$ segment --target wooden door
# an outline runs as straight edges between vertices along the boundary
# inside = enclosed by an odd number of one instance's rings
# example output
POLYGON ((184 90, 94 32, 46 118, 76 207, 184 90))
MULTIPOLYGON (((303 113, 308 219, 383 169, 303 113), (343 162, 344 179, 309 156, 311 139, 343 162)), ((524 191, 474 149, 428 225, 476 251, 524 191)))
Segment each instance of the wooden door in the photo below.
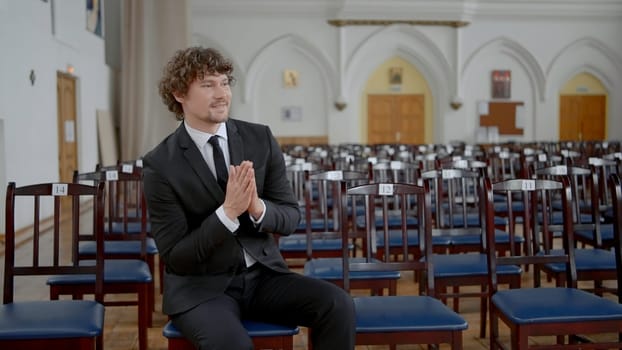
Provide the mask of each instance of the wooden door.
POLYGON ((421 93, 417 95, 368 95, 368 129, 367 142, 371 144, 397 143, 410 144, 420 144, 424 143, 425 133, 424 97, 421 93))
MULTIPOLYGON (((58 143, 59 177, 59 181, 64 182, 71 182, 74 170, 78 169, 77 138, 77 127, 76 123, 77 115, 76 92, 76 79, 72 76, 58 71, 57 76, 57 109, 58 131, 58 143)), ((63 202, 63 207, 69 209, 70 201, 63 202)))
POLYGON ((560 141, 604 140, 606 136, 605 134, 606 114, 606 95, 561 95, 560 100, 560 128, 559 133, 560 137, 560 141))

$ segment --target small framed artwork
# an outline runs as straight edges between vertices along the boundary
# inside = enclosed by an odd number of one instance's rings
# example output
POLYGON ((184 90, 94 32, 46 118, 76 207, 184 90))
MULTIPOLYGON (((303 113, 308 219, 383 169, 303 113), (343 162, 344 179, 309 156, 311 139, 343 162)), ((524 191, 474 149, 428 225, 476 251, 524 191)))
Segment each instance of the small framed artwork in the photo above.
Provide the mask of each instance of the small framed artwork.
POLYGON ((511 70, 493 70, 491 78, 492 94, 492 99, 509 99, 511 96, 511 70))
POLYGON ((389 81, 390 85, 401 85, 402 83, 402 74, 403 72, 402 67, 392 67, 390 68, 389 69, 389 81))
POLYGON ((300 106, 286 106, 281 108, 281 119, 284 121, 290 121, 294 122, 303 120, 302 119, 302 107, 300 106))
POLYGON ((283 73, 283 79, 284 87, 289 88, 294 88, 298 86, 299 80, 299 73, 297 70, 289 69, 285 69, 283 73))

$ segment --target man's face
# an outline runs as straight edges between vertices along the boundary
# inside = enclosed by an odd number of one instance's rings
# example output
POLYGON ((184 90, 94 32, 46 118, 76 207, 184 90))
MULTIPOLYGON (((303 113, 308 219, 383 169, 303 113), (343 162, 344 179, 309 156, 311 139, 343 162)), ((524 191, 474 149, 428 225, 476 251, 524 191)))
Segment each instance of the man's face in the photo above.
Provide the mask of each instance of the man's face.
POLYGON ((181 103, 184 113, 184 118, 189 125, 200 130, 207 131, 212 133, 216 130, 210 128, 228 119, 230 104, 232 95, 227 75, 218 73, 214 74, 206 73, 202 79, 197 78, 189 86, 187 93, 183 96, 176 96, 177 101, 181 103))

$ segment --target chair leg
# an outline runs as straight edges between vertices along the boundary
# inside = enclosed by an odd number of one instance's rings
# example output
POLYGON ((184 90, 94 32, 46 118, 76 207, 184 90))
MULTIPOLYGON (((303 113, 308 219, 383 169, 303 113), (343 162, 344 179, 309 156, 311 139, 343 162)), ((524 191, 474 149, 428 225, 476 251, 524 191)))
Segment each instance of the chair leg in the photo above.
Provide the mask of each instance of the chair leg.
POLYGON ((138 336, 139 350, 147 350, 147 333, 149 325, 152 321, 151 312, 151 307, 149 304, 149 288, 153 288, 151 284, 144 284, 140 286, 140 290, 138 294, 138 336))
POLYGON ((488 289, 486 285, 481 285, 481 288, 482 296, 480 299, 480 338, 483 339, 486 337, 486 329, 487 321, 486 323, 488 304, 488 298, 486 294, 485 293, 487 289, 488 289))

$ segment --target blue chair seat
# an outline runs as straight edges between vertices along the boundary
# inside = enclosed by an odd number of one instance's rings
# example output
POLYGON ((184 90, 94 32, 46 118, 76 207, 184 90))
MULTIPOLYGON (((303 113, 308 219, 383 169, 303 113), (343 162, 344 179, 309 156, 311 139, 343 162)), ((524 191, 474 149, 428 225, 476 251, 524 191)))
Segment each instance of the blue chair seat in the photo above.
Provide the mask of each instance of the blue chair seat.
MULTIPOLYGON (((486 276, 488 273, 487 262, 487 258, 486 254, 474 253, 465 253, 463 254, 434 254, 433 257, 434 271, 435 277, 440 277, 444 278, 449 277, 474 276, 486 276)), ((501 265, 497 267, 497 273, 500 275, 507 275, 514 274, 519 275, 523 272, 520 266, 508 265, 501 265)))
MULTIPOLYGON (((310 277, 325 280, 343 280, 343 265, 342 258, 320 258, 318 259, 312 259, 306 262, 303 270, 303 274, 310 277)), ((350 280, 392 279, 399 279, 401 275, 399 271, 350 271, 350 280)), ((364 262, 366 258, 350 258, 351 263, 364 262)))
MULTIPOLYGON (((250 337, 262 337, 285 336, 292 336, 299 333, 299 327, 295 326, 290 326, 247 320, 242 320, 242 324, 246 329, 250 337)), ((167 338, 183 338, 183 335, 179 331, 172 323, 171 321, 168 321, 163 328, 163 335, 167 338)))
POLYGON ((574 322, 622 319, 622 304, 613 301, 582 290, 563 288, 522 288, 499 291, 492 296, 492 303, 513 322, 519 324, 531 324, 555 322, 574 322))
MULTIPOLYGON (((477 227, 481 226, 480 221, 480 215, 477 213, 467 213, 466 218, 466 223, 467 227, 477 227)), ((452 221, 454 227, 460 227, 464 226, 464 220, 463 215, 459 214, 457 216, 455 213, 452 221)), ((507 224, 507 219, 499 216, 494 216, 494 225, 499 226, 503 226, 507 224)), ((449 216, 444 216, 443 221, 446 225, 448 224, 449 216)))
POLYGON ((89 300, 58 300, 48 301, 18 302, 0 305, 0 340, 60 338, 94 337, 102 334, 104 322, 104 306, 97 302, 89 300))
MULTIPOLYGON (((470 244, 475 245, 479 245, 481 241, 481 235, 472 235, 449 236, 450 240, 453 245, 466 245, 470 244)), ((503 230, 495 229, 495 242, 498 244, 506 244, 510 242, 510 234, 503 230)), ((521 236, 515 235, 514 243, 523 243, 525 239, 521 236)))
MULTIPOLYGON (((306 234, 292 234, 288 236, 279 237, 279 249, 284 252, 301 251, 306 251, 307 245, 306 234)), ((319 238, 317 239, 312 239, 312 251, 329 251, 340 250, 342 246, 342 238, 335 238, 323 239, 319 238)), ((350 249, 353 249, 353 244, 350 244, 350 249)))
MULTIPOLYGON (((505 202, 505 197, 502 197, 504 201, 495 201, 493 204, 495 213, 508 213, 508 208, 506 200, 505 202)), ((522 201, 512 201, 512 211, 516 213, 518 212, 519 213, 524 211, 524 205, 522 201)))
MULTIPOLYGON (((616 264, 615 255, 613 251, 591 248, 582 249, 578 248, 575 251, 575 263, 577 271, 604 270, 609 270, 616 271, 616 264)), ((554 272, 560 273, 565 271, 565 263, 552 263, 545 265, 554 272)), ((563 250, 552 250, 551 254, 563 254, 563 250)))
MULTIPOLYGON (((111 225, 112 232, 109 232, 109 227, 107 223, 104 228, 104 232, 113 234, 118 233, 124 233, 124 222, 113 221, 111 225)), ((132 234, 136 234, 141 232, 141 222, 137 221, 132 221, 127 223, 127 233, 132 234)), ((151 232, 150 224, 148 221, 146 227, 146 232, 151 232)))
MULTIPOLYGON (((563 216, 561 211, 555 211, 552 216, 549 220, 549 224, 557 225, 561 225, 562 223, 563 216)), ((581 222, 583 222, 587 223, 592 222, 592 215, 590 214, 582 213, 581 215, 580 213, 580 218, 581 222)), ((539 222, 542 222, 542 216, 539 212, 538 217, 539 222)))
MULTIPOLYGON (((601 238, 602 242, 609 242, 613 241, 614 237, 613 224, 601 224, 600 226, 601 234, 601 238)), ((577 230, 575 233, 576 236, 584 237, 585 239, 592 240, 594 239, 594 233, 590 230, 577 230)))
MULTIPOLYGON (((104 241, 104 252, 111 255, 118 254, 136 254, 140 253, 141 247, 141 241, 104 241)), ((96 247, 96 243, 93 241, 84 241, 79 243, 79 254, 88 255, 95 255, 96 247)), ((158 254, 158 250, 153 238, 147 236, 146 243, 146 253, 150 255, 158 254)))
MULTIPOLYGON (((144 261, 136 259, 106 259, 104 262, 104 283, 132 283, 141 282, 148 283, 152 281, 152 275, 148 266, 144 261)), ((87 284, 95 282, 95 275, 57 275, 55 276, 50 276, 47 281, 47 285, 80 284, 87 284)), ((82 260, 79 264, 91 265, 95 262, 92 260, 82 260)))
POLYGON ((450 309, 439 300, 432 297, 424 296, 373 296, 369 297, 354 297, 356 316, 356 333, 388 332, 444 330, 467 330, 467 323, 461 316, 450 309))
MULTIPOLYGON (((316 218, 311 220, 311 229, 314 231, 324 230, 325 228, 325 224, 324 219, 320 218, 316 218)), ((299 232, 304 232, 306 229, 306 220, 303 215, 303 217, 299 223, 296 230, 299 232)), ((327 221, 327 226, 329 229, 333 228, 333 220, 328 219, 330 220, 327 221)))
MULTIPOLYGON (((402 247, 402 230, 389 230, 389 243, 390 247, 402 247)), ((419 236, 417 230, 409 229, 407 232, 407 237, 409 246, 419 246, 419 236)), ((448 245, 451 243, 451 238, 447 236, 433 236, 432 239, 433 245, 437 246, 448 245)), ((384 240, 381 234, 376 237, 377 244, 378 247, 384 247, 384 240)))
MULTIPOLYGON (((388 220, 388 227, 401 227, 401 217, 394 216, 390 216, 388 220)), ((365 218, 364 216, 360 216, 356 218, 357 227, 362 228, 366 227, 365 218)), ((417 218, 411 216, 406 218, 406 224, 409 226, 414 226, 418 224, 417 218)), ((382 217, 377 217, 375 221, 376 223, 376 227, 382 227, 384 223, 382 217)))

